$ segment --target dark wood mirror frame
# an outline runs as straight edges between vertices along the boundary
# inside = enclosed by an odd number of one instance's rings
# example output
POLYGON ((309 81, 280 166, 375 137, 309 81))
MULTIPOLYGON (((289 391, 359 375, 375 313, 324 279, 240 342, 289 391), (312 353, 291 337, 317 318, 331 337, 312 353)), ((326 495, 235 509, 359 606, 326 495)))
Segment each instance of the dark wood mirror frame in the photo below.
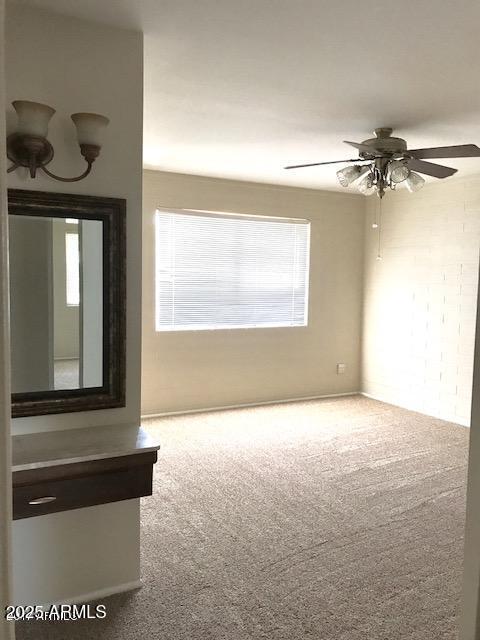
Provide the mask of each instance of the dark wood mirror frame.
POLYGON ((20 417, 80 411, 87 411, 125 406, 126 352, 126 201, 122 199, 14 189, 8 189, 8 208, 9 214, 28 216, 97 220, 103 222, 103 386, 66 390, 53 390, 19 393, 12 393, 12 417, 20 417))

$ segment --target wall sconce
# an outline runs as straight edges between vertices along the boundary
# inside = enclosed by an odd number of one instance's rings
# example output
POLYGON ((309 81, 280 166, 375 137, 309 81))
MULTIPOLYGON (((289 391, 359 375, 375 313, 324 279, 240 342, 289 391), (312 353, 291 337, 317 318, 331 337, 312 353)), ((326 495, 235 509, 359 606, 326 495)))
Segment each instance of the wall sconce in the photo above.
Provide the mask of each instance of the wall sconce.
POLYGON ((17 100, 12 103, 18 117, 18 126, 16 132, 7 137, 7 156, 13 163, 6 171, 11 172, 20 167, 25 167, 29 169, 30 177, 35 179, 37 170, 41 170, 50 177, 63 182, 73 182, 81 180, 87 176, 91 171, 93 163, 99 154, 101 147, 100 141, 103 131, 109 123, 109 119, 101 115, 89 113, 76 113, 71 116, 77 131, 77 137, 81 153, 87 163, 87 167, 81 175, 71 178, 65 178, 54 174, 45 167, 53 160, 54 150, 47 138, 49 121, 55 112, 53 108, 36 102, 17 100))

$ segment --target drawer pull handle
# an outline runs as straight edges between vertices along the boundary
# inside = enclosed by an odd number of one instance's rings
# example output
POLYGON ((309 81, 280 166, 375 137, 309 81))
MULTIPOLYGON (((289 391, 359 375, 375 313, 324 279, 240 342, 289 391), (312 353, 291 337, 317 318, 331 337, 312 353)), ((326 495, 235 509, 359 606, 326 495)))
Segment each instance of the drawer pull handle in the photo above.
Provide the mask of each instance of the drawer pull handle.
POLYGON ((31 505, 40 505, 49 503, 55 501, 57 498, 54 496, 44 496, 46 497, 35 498, 37 499, 30 500, 28 504, 31 505))

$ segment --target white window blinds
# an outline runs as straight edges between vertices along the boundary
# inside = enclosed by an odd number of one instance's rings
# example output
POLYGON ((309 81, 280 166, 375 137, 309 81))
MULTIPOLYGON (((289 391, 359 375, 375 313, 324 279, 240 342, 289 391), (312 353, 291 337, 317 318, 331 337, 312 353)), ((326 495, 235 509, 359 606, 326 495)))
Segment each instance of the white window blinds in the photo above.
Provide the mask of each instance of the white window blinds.
POLYGON ((237 215, 219 214, 193 214, 158 210, 156 214, 156 331, 163 331, 264 327, 307 326, 308 302, 310 222, 298 219, 257 218, 237 215))

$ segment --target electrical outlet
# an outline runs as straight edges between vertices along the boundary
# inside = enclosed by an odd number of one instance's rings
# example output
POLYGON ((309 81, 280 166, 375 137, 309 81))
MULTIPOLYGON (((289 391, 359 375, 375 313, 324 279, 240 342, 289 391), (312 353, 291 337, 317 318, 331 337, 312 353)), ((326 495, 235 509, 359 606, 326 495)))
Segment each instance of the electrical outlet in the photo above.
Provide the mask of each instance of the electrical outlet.
POLYGON ((346 364, 342 363, 338 363, 337 366, 337 375, 341 375, 345 373, 346 369, 346 364))

